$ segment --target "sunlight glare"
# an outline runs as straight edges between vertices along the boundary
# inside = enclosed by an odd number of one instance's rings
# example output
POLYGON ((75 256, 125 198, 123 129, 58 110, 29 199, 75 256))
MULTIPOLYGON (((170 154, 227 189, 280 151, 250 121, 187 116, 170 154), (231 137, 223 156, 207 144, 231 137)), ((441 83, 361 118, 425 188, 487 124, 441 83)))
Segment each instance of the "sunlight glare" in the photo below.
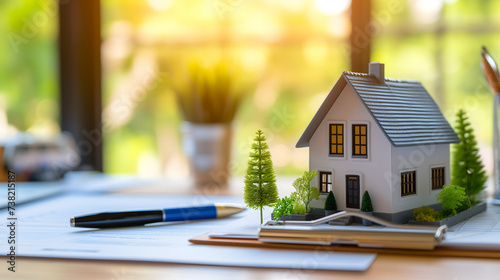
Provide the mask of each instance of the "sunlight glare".
POLYGON ((418 22, 426 24, 430 24, 434 23, 439 19, 444 0, 410 0, 410 5, 411 9, 410 9, 413 16, 418 22))
POLYGON ((149 3, 150 7, 157 11, 163 11, 167 9, 171 6, 172 2, 172 0, 148 0, 148 5, 149 3))
POLYGON ((344 12, 350 7, 351 1, 352 0, 316 0, 315 2, 317 9, 325 14, 330 15, 335 15, 340 14, 344 12))
POLYGON ((327 43, 322 40, 316 39, 310 39, 305 43, 303 51, 305 57, 308 62, 312 64, 319 64, 324 63, 327 57, 328 53, 328 49, 329 47, 327 43))

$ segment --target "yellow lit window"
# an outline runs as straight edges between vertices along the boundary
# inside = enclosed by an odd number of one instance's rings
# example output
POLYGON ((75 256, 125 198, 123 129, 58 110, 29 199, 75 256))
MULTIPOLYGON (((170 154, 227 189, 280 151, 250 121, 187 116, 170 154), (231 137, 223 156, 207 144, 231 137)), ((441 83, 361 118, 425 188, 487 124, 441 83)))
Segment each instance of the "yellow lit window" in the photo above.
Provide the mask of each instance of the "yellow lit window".
POLYGON ((367 157, 367 125, 357 124, 356 124, 352 126, 353 130, 353 153, 352 153, 354 157, 367 157))
POLYGON ((344 154, 343 134, 344 128, 343 124, 330 124, 330 145, 329 154, 333 156, 343 156, 344 154))

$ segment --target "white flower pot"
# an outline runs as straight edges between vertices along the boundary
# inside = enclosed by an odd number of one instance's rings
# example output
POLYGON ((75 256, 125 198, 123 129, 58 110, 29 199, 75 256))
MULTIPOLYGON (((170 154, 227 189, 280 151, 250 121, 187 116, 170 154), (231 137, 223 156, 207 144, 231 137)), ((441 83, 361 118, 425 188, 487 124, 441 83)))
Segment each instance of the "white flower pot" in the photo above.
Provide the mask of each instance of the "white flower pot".
POLYGON ((214 188, 218 189, 227 187, 228 178, 230 174, 229 170, 229 166, 231 150, 232 126, 230 123, 211 124, 201 124, 188 122, 184 122, 181 127, 182 135, 182 144, 184 152, 188 159, 192 176, 193 176, 194 182, 196 188, 214 188))

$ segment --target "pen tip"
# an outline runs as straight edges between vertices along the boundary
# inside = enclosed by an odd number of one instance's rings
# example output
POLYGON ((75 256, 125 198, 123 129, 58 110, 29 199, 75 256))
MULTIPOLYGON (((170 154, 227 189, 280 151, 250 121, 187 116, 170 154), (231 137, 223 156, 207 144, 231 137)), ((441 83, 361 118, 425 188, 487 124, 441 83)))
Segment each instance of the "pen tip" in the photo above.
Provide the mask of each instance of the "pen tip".
POLYGON ((70 225, 71 227, 75 227, 75 219, 73 216, 70 220, 70 225))
POLYGON ((485 55, 489 55, 489 54, 485 46, 483 44, 482 49, 482 54, 485 55))
POLYGON ((215 205, 217 210, 217 218, 224 217, 239 213, 247 209, 244 206, 237 204, 216 203, 215 205))

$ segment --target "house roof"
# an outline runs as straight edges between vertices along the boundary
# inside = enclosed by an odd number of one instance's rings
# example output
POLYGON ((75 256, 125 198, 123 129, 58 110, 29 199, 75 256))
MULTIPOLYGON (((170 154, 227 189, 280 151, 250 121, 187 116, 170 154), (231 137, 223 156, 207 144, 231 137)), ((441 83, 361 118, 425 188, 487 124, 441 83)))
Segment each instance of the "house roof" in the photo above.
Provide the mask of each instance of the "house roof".
POLYGON ((427 144, 442 144, 457 143, 461 141, 442 114, 438 106, 420 82, 409 80, 398 80, 385 78, 385 83, 380 82, 375 76, 367 74, 344 71, 341 77, 334 86, 297 143, 296 147, 308 147, 310 139, 337 99, 346 85, 351 86, 353 90, 359 97, 379 126, 394 146, 407 146, 427 144))

